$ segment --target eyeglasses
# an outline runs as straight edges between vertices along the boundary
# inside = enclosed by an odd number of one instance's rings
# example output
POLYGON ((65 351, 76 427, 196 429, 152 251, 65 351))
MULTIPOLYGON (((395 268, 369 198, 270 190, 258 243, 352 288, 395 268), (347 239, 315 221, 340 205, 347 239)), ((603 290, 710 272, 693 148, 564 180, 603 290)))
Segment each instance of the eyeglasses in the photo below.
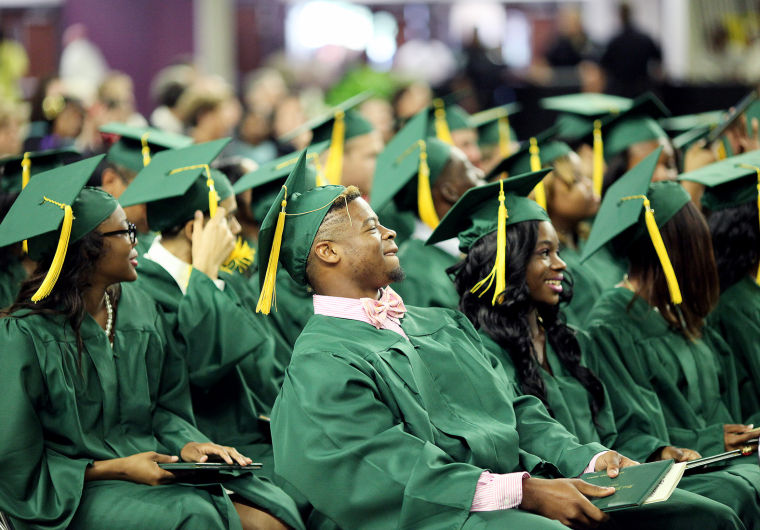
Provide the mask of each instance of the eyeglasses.
POLYGON ((128 223, 128 228, 126 229, 107 232, 100 234, 105 237, 110 236, 115 236, 128 234, 131 244, 135 244, 137 240, 137 232, 136 225, 132 223, 128 223))

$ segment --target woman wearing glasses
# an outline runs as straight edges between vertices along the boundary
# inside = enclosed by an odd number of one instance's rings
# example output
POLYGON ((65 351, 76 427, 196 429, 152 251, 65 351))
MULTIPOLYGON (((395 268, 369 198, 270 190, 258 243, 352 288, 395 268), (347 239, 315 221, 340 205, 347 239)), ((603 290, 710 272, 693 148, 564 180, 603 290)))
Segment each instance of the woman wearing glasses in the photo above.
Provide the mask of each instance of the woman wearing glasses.
POLYGON ((245 465, 251 461, 232 448, 211 443, 195 426, 183 361, 164 339, 162 319, 153 302, 129 283, 137 279, 136 232, 113 196, 94 188, 81 188, 98 162, 95 157, 36 176, 22 193, 0 228, 0 244, 27 238, 30 255, 39 262, 38 268, 22 286, 18 298, 0 320, 0 383, 5 401, 0 418, 0 443, 7 458, 0 480, 0 510, 10 516, 15 528, 78 528, 285 528, 279 517, 295 528, 301 527, 292 501, 273 516, 255 507, 266 497, 284 498, 282 491, 247 474, 225 482, 224 486, 215 482, 200 486, 178 485, 175 476, 157 464, 179 461, 202 462, 212 458, 245 465))

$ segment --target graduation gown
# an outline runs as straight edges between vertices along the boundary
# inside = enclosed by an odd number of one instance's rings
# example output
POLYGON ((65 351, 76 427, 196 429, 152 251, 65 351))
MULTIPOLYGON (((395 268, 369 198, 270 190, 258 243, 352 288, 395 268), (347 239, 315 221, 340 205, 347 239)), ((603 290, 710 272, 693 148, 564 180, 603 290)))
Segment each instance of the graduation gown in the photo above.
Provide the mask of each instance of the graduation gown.
MULTIPOLYGON (((589 314, 587 330, 590 337, 589 363, 594 371, 613 392, 609 393, 618 431, 617 448, 620 452, 641 461, 646 460, 654 450, 669 445, 693 449, 706 456, 724 452, 723 424, 740 422, 737 386, 728 349, 719 337, 706 326, 703 330, 704 338, 690 341, 671 329, 663 317, 641 298, 636 297, 628 308, 634 293, 622 287, 606 290, 589 314)), ((726 502, 738 502, 756 507, 760 501, 760 470, 755 457, 725 466, 724 471, 742 479, 743 487, 719 489, 706 473, 708 484, 689 486, 690 489, 726 502)), ((697 483, 697 477, 687 477, 697 483)))
POLYGON ((402 244, 399 248, 398 257, 405 274, 404 280, 393 284, 393 288, 403 299, 405 304, 423 307, 439 307, 451 309, 457 309, 460 300, 453 283, 446 273, 446 269, 456 264, 460 259, 435 246, 426 246, 424 241, 412 238, 402 244))
MULTIPOLYGON (((268 440, 267 426, 259 422, 259 415, 269 415, 278 390, 278 376, 282 371, 275 361, 275 341, 265 323, 245 305, 245 292, 238 296, 238 289, 246 286, 246 280, 236 275, 220 272, 219 278, 225 280, 225 289, 220 291, 208 276, 197 270, 192 271, 184 295, 173 277, 160 265, 148 259, 142 259, 138 267, 138 278, 136 285, 157 302, 168 324, 168 332, 185 359, 188 368, 194 413, 200 430, 218 443, 234 446, 243 454, 266 464, 271 463, 271 446, 268 440)), ((265 467, 271 473, 271 465, 265 467)))
POLYGON ((718 333, 729 346, 734 362, 739 393, 741 418, 747 423, 760 424, 760 288, 753 278, 747 276, 723 292, 718 305, 708 319, 708 325, 718 333))
MULTIPOLYGON (((518 397, 494 370, 477 334, 463 314, 452 311, 410 308, 401 325, 412 343, 390 330, 378 330, 363 322, 317 315, 311 319, 298 341, 271 419, 277 474, 309 499, 321 524, 350 528, 459 528, 467 523, 477 480, 485 468, 500 473, 525 470, 544 476, 575 476, 581 473, 594 455, 606 449, 599 444, 580 445, 571 434, 551 419, 540 402, 532 396, 518 397)), ((543 520, 515 509, 501 512, 502 521, 539 529, 543 520)))
POLYGON ((26 269, 23 266, 20 259, 12 258, 6 269, 0 271, 0 309, 8 307, 16 300, 21 284, 27 277, 26 269))
MULTIPOLYGON (((162 320, 153 303, 137 290, 125 284, 115 315, 114 349, 110 348, 102 328, 87 314, 80 330, 84 346, 79 355, 74 333, 64 317, 35 315, 24 318, 0 318, 0 343, 4 345, 0 361, 0 386, 5 400, 0 419, 0 443, 7 457, 0 479, 0 509, 11 517, 15 529, 32 528, 241 528, 234 507, 220 484, 191 487, 179 484, 152 486, 113 480, 84 482, 85 469, 92 461, 117 458, 147 451, 178 455, 188 441, 209 441, 194 425, 184 364, 162 332, 162 320)), ((245 476, 224 483, 226 487, 241 494, 296 527, 301 527, 293 502, 276 487, 255 477, 245 476)))
MULTIPOLYGON (((552 373, 540 368, 540 373, 546 388, 546 400, 554 418, 578 438, 581 443, 599 442, 629 456, 617 443, 618 436, 613 409, 607 387, 604 383, 604 403, 594 419, 590 404, 591 396, 582 384, 563 365, 552 346, 546 341, 546 358, 552 373)), ((756 475, 751 468, 744 464, 740 469, 743 473, 736 474, 730 471, 715 469, 708 473, 683 477, 678 488, 715 500, 732 509, 749 529, 760 525, 760 506, 756 501, 756 491, 745 479, 756 475)), ((514 364, 510 355, 486 334, 480 331, 485 346, 498 360, 509 378, 519 384, 514 364)), ((638 445, 644 448, 642 452, 650 454, 660 447, 650 445, 653 439, 642 433, 638 433, 642 440, 635 440, 635 433, 628 436, 627 445, 638 445)), ((581 349, 581 364, 588 367, 585 354, 589 347, 588 335, 579 330, 575 330, 581 349)))

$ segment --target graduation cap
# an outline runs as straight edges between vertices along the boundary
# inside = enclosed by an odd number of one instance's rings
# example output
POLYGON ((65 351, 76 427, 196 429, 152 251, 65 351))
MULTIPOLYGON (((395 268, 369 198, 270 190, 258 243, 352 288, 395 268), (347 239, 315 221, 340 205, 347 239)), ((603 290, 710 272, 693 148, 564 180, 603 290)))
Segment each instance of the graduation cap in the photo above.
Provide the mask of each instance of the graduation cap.
POLYGON ((475 128, 470 123, 471 117, 463 108, 455 103, 462 95, 460 91, 449 95, 443 98, 434 98, 431 107, 427 110, 430 114, 430 121, 427 132, 428 136, 436 137, 441 141, 450 145, 454 144, 453 140, 451 136, 451 131, 475 128))
POLYGON ((371 200, 371 206, 377 211, 383 208, 390 200, 395 199, 400 209, 416 211, 420 219, 432 229, 436 227, 439 221, 432 198, 431 187, 442 171, 451 154, 451 146, 435 138, 427 137, 427 111, 423 110, 413 117, 391 140, 378 157, 371 200))
MULTIPOLYGON (((567 144, 552 139, 558 129, 554 126, 525 141, 518 150, 510 156, 497 164, 491 171, 487 177, 488 181, 497 178, 503 173, 510 175, 523 174, 530 171, 535 172, 551 164, 557 159, 570 153, 571 149, 567 144)), ((536 201, 542 208, 546 209, 546 196, 543 182, 539 181, 536 185, 535 192, 536 201)))
POLYGON ((149 127, 137 127, 117 122, 112 122, 103 126, 98 130, 104 135, 114 137, 115 141, 107 152, 106 161, 123 166, 133 171, 138 172, 150 163, 152 155, 160 151, 168 149, 176 149, 186 147, 193 143, 192 138, 184 135, 172 133, 149 127))
POLYGON ((331 109, 327 114, 310 121, 294 130, 282 136, 280 140, 289 141, 308 130, 312 130, 312 144, 327 141, 331 143, 325 170, 325 176, 330 184, 339 184, 341 179, 342 171, 343 153, 345 141, 358 136, 371 133, 374 129, 371 123, 353 108, 364 102, 371 96, 371 92, 365 92, 347 100, 331 109))
POLYGON ((634 103, 632 99, 611 95, 592 93, 578 93, 565 95, 548 97, 540 100, 539 105, 543 108, 559 112, 556 123, 558 130, 557 136, 568 141, 578 140, 588 135, 593 129, 594 121, 610 116, 617 115, 630 109, 634 103))
POLYGON ((669 137, 662 127, 658 124, 657 120, 669 116, 670 112, 658 98, 651 93, 646 93, 634 100, 633 105, 626 111, 602 121, 602 131, 604 135, 604 156, 608 159, 623 151, 633 144, 645 141, 669 137))
POLYGON ((474 244, 484 236, 497 231, 497 251, 495 263, 491 272, 470 290, 474 293, 479 292, 480 297, 494 287, 491 305, 496 305, 506 286, 506 226, 530 220, 549 221, 548 213, 534 201, 526 197, 551 170, 545 169, 539 171, 504 179, 479 187, 469 189, 445 215, 426 243, 430 245, 455 237, 459 238, 459 249, 467 254, 474 244))
POLYGON ((111 215, 118 205, 117 201, 109 194, 99 189, 84 187, 104 155, 100 155, 40 173, 23 189, 0 225, 0 246, 5 246, 24 240, 28 240, 29 256, 37 262, 52 254, 53 258, 49 269, 41 285, 30 300, 37 302, 48 296, 54 287, 62 269, 69 245, 77 241, 93 230, 111 215))
MULTIPOLYGON (((252 189, 251 206, 251 212, 255 221, 260 224, 264 218, 285 180, 292 171, 301 153, 290 153, 261 166, 257 169, 242 176, 233 186, 234 193, 238 194, 248 189, 252 189)), ((308 166, 305 169, 309 188, 325 184, 324 177, 320 176, 319 155, 329 145, 329 141, 311 145, 307 148, 306 160, 315 162, 316 171, 308 166)))
POLYGON ((124 206, 147 203, 148 223, 153 230, 159 231, 173 227, 191 218, 197 209, 214 217, 218 202, 234 194, 226 175, 208 166, 229 142, 229 138, 191 145, 185 148, 162 151, 153 156, 150 164, 142 169, 119 198, 119 202, 124 206))
POLYGON ((517 136, 510 126, 509 121, 509 116, 519 111, 521 107, 517 102, 505 105, 499 106, 474 114, 470 118, 470 126, 478 130, 478 142, 481 147, 488 145, 497 145, 499 148, 499 153, 502 158, 508 157, 511 153, 511 142, 517 141, 517 136))
POLYGON ((300 154, 288 177, 277 195, 261 225, 258 242, 259 262, 259 278, 261 289, 256 311, 269 314, 272 303, 275 299, 275 287, 278 262, 282 264, 293 279, 300 284, 307 284, 306 265, 313 241, 321 224, 334 201, 347 189, 342 185, 330 185, 311 188, 306 170, 306 149, 300 154))
POLYGON ((663 147, 659 147, 638 164, 626 173, 606 191, 581 258, 582 263, 609 242, 620 239, 621 234, 626 234, 627 245, 648 233, 661 264, 667 283, 672 303, 676 306, 683 301, 676 276, 662 239, 659 229, 690 201, 690 195, 675 181, 650 183, 663 147))
POLYGON ((31 177, 37 174, 63 165, 79 159, 79 154, 74 148, 63 148, 42 151, 26 152, 22 155, 0 159, 0 167, 2 167, 2 179, 0 179, 0 191, 7 192, 19 192, 27 185, 31 177))
MULTIPOLYGON (((697 182, 705 186, 701 201, 703 206, 712 211, 717 211, 738 206, 750 202, 757 202, 760 217, 760 151, 751 151, 746 153, 728 158, 680 175, 677 179, 697 182)), ((756 275, 756 282, 760 285, 760 267, 756 275)))

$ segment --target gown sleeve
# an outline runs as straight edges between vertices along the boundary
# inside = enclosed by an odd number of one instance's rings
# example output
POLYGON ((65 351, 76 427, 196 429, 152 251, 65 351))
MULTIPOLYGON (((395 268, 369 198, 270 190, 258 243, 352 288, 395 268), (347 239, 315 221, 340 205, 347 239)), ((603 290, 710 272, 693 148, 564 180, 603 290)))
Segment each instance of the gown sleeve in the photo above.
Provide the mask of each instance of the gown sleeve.
POLYGON ((0 318, 0 385, 4 401, 0 413, 0 445, 3 449, 3 469, 0 475, 0 509, 12 517, 43 528, 62 529, 67 527, 79 504, 83 490, 85 470, 92 460, 68 458, 45 448, 44 429, 37 411, 42 408, 47 391, 46 385, 35 350, 37 346, 24 323, 14 317, 0 318))

